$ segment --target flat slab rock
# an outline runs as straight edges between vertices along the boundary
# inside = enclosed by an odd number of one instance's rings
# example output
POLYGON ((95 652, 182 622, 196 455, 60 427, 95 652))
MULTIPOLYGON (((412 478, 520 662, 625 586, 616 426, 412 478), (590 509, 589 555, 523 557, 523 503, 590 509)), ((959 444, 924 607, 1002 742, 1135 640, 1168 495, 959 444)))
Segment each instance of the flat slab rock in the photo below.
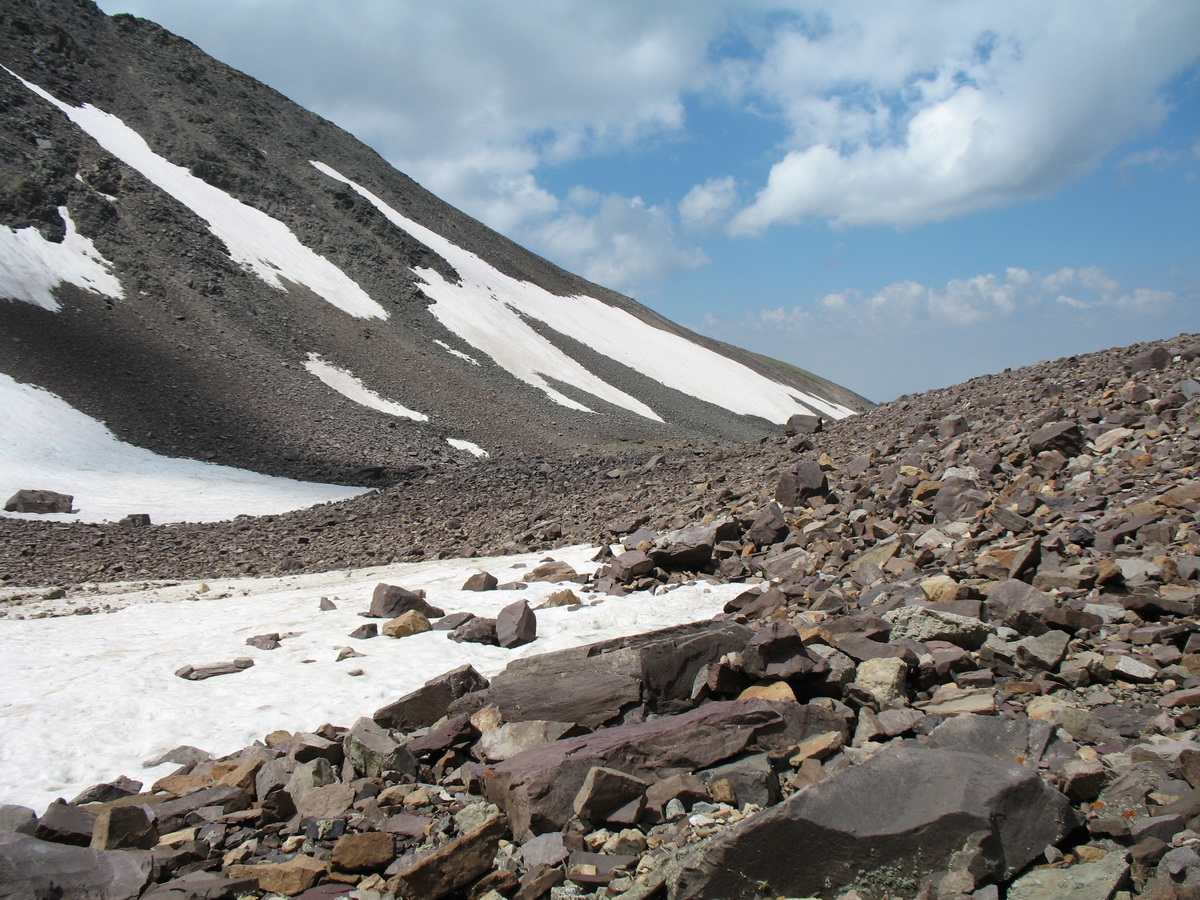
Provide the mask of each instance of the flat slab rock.
POLYGON ((692 772, 724 761, 747 749, 762 732, 784 728, 783 716, 765 701, 751 699, 710 703, 684 714, 662 717, 642 723, 605 729, 585 736, 559 740, 527 750, 489 769, 485 781, 485 795, 504 809, 518 841, 538 833, 561 830, 573 814, 573 802, 593 766, 607 766, 648 781, 657 780, 663 771, 692 772))
POLYGON ((0 834, 0 896, 16 898, 87 898, 91 900, 132 900, 139 895, 149 879, 151 871, 151 858, 148 852, 103 851, 48 842, 22 834, 0 834))
POLYGON ((956 853, 970 848, 977 833, 987 834, 971 868, 979 882, 1008 879, 1075 827, 1076 816, 1068 800, 1028 768, 977 754, 897 747, 796 793, 787 801, 734 827, 680 869, 670 884, 671 900, 720 897, 726 900, 757 898, 764 881, 781 897, 829 896, 848 887, 873 892, 889 890, 896 896, 915 896, 923 877, 946 869, 956 853))

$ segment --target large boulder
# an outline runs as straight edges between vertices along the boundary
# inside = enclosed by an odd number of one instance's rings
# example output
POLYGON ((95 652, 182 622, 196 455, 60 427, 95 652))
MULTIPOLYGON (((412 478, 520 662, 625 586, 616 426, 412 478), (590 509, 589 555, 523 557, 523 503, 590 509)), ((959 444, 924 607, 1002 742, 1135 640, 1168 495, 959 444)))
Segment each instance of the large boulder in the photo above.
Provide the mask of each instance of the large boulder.
POLYGON ((72 513, 73 496, 46 490, 38 490, 22 489, 8 499, 4 507, 4 511, 13 512, 41 514, 72 513))
POLYGON ((768 702, 757 700, 714 702, 680 715, 666 716, 637 724, 609 728, 584 736, 559 740, 527 750, 491 768, 484 782, 486 796, 505 810, 515 836, 522 841, 537 833, 561 830, 574 814, 573 803, 593 767, 603 766, 649 782, 658 779, 663 771, 692 772, 723 762, 751 747, 759 735, 783 728, 783 718, 768 702))
POLYGON ((452 702, 465 695, 488 687, 488 680, 482 676, 470 665, 465 665, 445 673, 429 681, 420 688, 375 711, 372 718, 380 726, 394 730, 405 732, 432 725, 446 714, 452 702))
POLYGON ((441 618, 445 611, 428 603, 422 593, 418 594, 399 586, 379 583, 374 590, 370 607, 365 615, 372 618, 394 619, 411 610, 415 610, 428 618, 441 618))
POLYGON ((915 896, 925 878, 950 867, 967 865, 976 883, 1009 879, 1078 824, 1068 800, 1028 768, 981 755, 901 746, 799 791, 787 801, 734 827, 684 865, 670 883, 671 900, 717 896, 729 900, 760 897, 764 882, 779 896, 831 896, 853 887, 866 896, 915 896))
POLYGON ((151 855, 143 851, 97 850, 42 841, 21 833, 0 833, 0 896, 8 898, 87 898, 91 900, 130 900, 139 896, 151 875, 151 855))
POLYGON ((644 703, 651 712, 674 713, 690 707, 693 686, 701 669, 727 653, 741 651, 753 633, 748 628, 731 622, 704 622, 680 626, 513 661, 493 679, 487 691, 464 698, 452 705, 451 712, 472 712, 486 704, 496 704, 507 722, 538 720, 568 722, 594 729, 617 718, 630 707, 644 703))

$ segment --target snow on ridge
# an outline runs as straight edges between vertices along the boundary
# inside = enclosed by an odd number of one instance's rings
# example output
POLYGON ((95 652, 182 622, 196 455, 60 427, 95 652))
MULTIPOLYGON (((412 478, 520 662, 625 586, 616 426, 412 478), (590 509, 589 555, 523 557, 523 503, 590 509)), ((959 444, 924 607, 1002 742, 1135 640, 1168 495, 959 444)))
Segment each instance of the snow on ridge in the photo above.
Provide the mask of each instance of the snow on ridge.
POLYGON ((125 296, 120 280, 111 272, 112 264, 99 253, 91 240, 77 232, 66 205, 57 208, 66 225, 66 235, 61 243, 50 242, 33 226, 17 230, 0 225, 0 298, 25 301, 52 312, 60 311, 61 306, 53 294, 53 289, 62 283, 70 283, 89 291, 120 300, 125 296))
POLYGON ((480 366, 479 362, 469 355, 459 350, 453 348, 443 341, 436 339, 432 342, 452 355, 464 360, 475 366, 480 366))
MULTIPOLYGON (((368 190, 323 163, 311 161, 318 170, 347 185, 374 204, 391 221, 444 258, 460 274, 461 284, 451 284, 431 270, 415 270, 426 283, 424 292, 436 301, 429 310, 448 328, 492 358, 505 369, 562 402, 540 376, 546 375, 611 401, 611 391, 626 399, 616 404, 645 416, 649 408, 608 385, 558 350, 539 367, 528 358, 542 356, 541 347, 554 347, 529 327, 522 317, 529 317, 666 386, 739 414, 756 416, 783 424, 791 415, 816 409, 835 419, 854 414, 851 409, 774 381, 738 362, 673 333, 657 328, 625 311, 588 296, 561 297, 500 272, 479 257, 397 212, 368 190), (570 366, 553 371, 554 363, 565 360, 570 366), (517 343, 531 338, 539 342, 533 345, 517 343)), ((661 421, 657 414, 646 416, 661 421)))
POLYGON ((154 523, 222 521, 241 515, 270 515, 365 494, 365 489, 297 481, 194 460, 169 458, 118 440, 103 423, 80 412, 53 393, 0 374, 0 408, 6 413, 6 427, 0 430, 0 497, 7 498, 20 489, 50 490, 72 495, 79 514, 36 514, 0 513, 7 517, 46 521, 113 522, 129 514, 148 513, 154 523))
POLYGON ((462 439, 447 438, 447 443, 454 448, 468 452, 477 457, 484 458, 491 456, 488 452, 478 445, 462 439))
POLYGON ((33 92, 55 106, 111 154, 125 162, 207 222, 209 230, 224 243, 232 259, 272 287, 286 292, 282 277, 306 287, 336 307, 355 317, 386 319, 389 314, 356 283, 331 262, 302 244, 284 223, 240 201, 155 153, 140 135, 115 116, 89 104, 73 107, 5 67, 1 67, 33 92))
POLYGON ((395 416, 422 422, 429 421, 429 416, 382 397, 368 388, 352 373, 329 364, 316 353, 310 353, 305 363, 305 368, 332 389, 358 404, 395 416))
POLYGON ((542 390, 550 399, 568 408, 590 413, 594 411, 556 390, 547 379, 571 385, 605 401, 655 421, 664 421, 651 407, 602 380, 538 333, 522 317, 523 309, 514 301, 523 289, 542 290, 503 275, 474 255, 461 250, 435 235, 402 216, 374 194, 323 163, 311 161, 316 169, 351 188, 368 200, 397 226, 421 240, 451 263, 461 276, 461 284, 452 284, 433 270, 420 268, 413 271, 426 283, 423 292, 435 302, 428 309, 443 325, 519 379, 542 390), (444 252, 443 245, 457 253, 444 252))

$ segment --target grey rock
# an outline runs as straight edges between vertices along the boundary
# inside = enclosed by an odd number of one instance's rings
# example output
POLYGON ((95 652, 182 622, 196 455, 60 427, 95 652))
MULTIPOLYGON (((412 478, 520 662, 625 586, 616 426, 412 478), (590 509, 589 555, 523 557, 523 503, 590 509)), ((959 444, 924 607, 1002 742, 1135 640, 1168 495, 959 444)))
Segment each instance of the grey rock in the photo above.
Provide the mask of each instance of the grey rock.
POLYGON ((84 898, 88 900, 132 900, 140 894, 150 878, 151 858, 148 852, 95 850, 42 841, 24 834, 0 832, 0 896, 14 900, 42 900, 48 898, 84 898))
POLYGON ((428 603, 422 595, 394 585, 379 583, 374 590, 367 617, 392 619, 414 609, 429 618, 439 618, 444 615, 444 611, 428 603))
POLYGON ((450 671, 427 682, 422 687, 375 711, 372 717, 378 725, 394 730, 406 732, 431 725, 446 715, 452 702, 467 694, 487 688, 490 683, 472 667, 467 665, 450 671))
POLYGON ((496 641, 502 648, 513 648, 533 642, 537 635, 536 616, 524 599, 503 608, 496 617, 496 641))
POLYGON ((903 606, 885 613, 883 617, 891 626, 890 638, 894 641, 906 638, 919 642, 935 640, 945 641, 970 650, 978 649, 994 629, 980 619, 942 611, 935 608, 918 606, 903 606))
POLYGON ((46 490, 40 490, 20 489, 5 502, 4 510, 10 512, 42 514, 72 513, 73 496, 46 490))
POLYGON ((801 790, 785 802, 730 829, 684 866, 669 886, 672 900, 706 897, 733 899, 759 897, 759 885, 765 882, 780 896, 828 895, 850 886, 888 890, 899 896, 914 896, 927 873, 943 870, 979 831, 987 834, 972 873, 979 880, 1004 880, 1016 873, 1076 826, 1076 816, 1065 797, 1043 783, 1032 770, 974 754, 897 747, 801 790))
POLYGON ((415 775, 419 765, 412 752, 400 744, 372 719, 363 717, 358 719, 343 739, 344 754, 346 761, 360 777, 380 778, 386 774, 401 775, 415 775))
POLYGON ((1117 892, 1128 885, 1129 867, 1124 850, 1111 849, 1103 858, 1095 862, 1079 862, 1066 868, 1036 869, 1020 877, 1008 887, 1007 900, 1111 900, 1117 892))

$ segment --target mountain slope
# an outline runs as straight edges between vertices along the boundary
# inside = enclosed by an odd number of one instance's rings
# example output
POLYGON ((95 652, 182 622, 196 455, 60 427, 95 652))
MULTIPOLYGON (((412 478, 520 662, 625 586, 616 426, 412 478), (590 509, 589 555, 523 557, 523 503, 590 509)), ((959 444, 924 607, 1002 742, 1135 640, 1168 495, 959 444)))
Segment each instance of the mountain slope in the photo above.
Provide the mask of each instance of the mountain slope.
POLYGON ((798 411, 837 418, 870 405, 846 389, 686 331, 633 301, 561 270, 437 199, 343 131, 151 23, 128 16, 107 17, 87 0, 13 0, 0 15, 0 278, 0 373, 52 392, 78 410, 108 424, 118 438, 162 454, 207 459, 273 474, 355 484, 388 483, 431 465, 469 462, 478 454, 519 455, 643 440, 744 439, 767 433, 798 411))

